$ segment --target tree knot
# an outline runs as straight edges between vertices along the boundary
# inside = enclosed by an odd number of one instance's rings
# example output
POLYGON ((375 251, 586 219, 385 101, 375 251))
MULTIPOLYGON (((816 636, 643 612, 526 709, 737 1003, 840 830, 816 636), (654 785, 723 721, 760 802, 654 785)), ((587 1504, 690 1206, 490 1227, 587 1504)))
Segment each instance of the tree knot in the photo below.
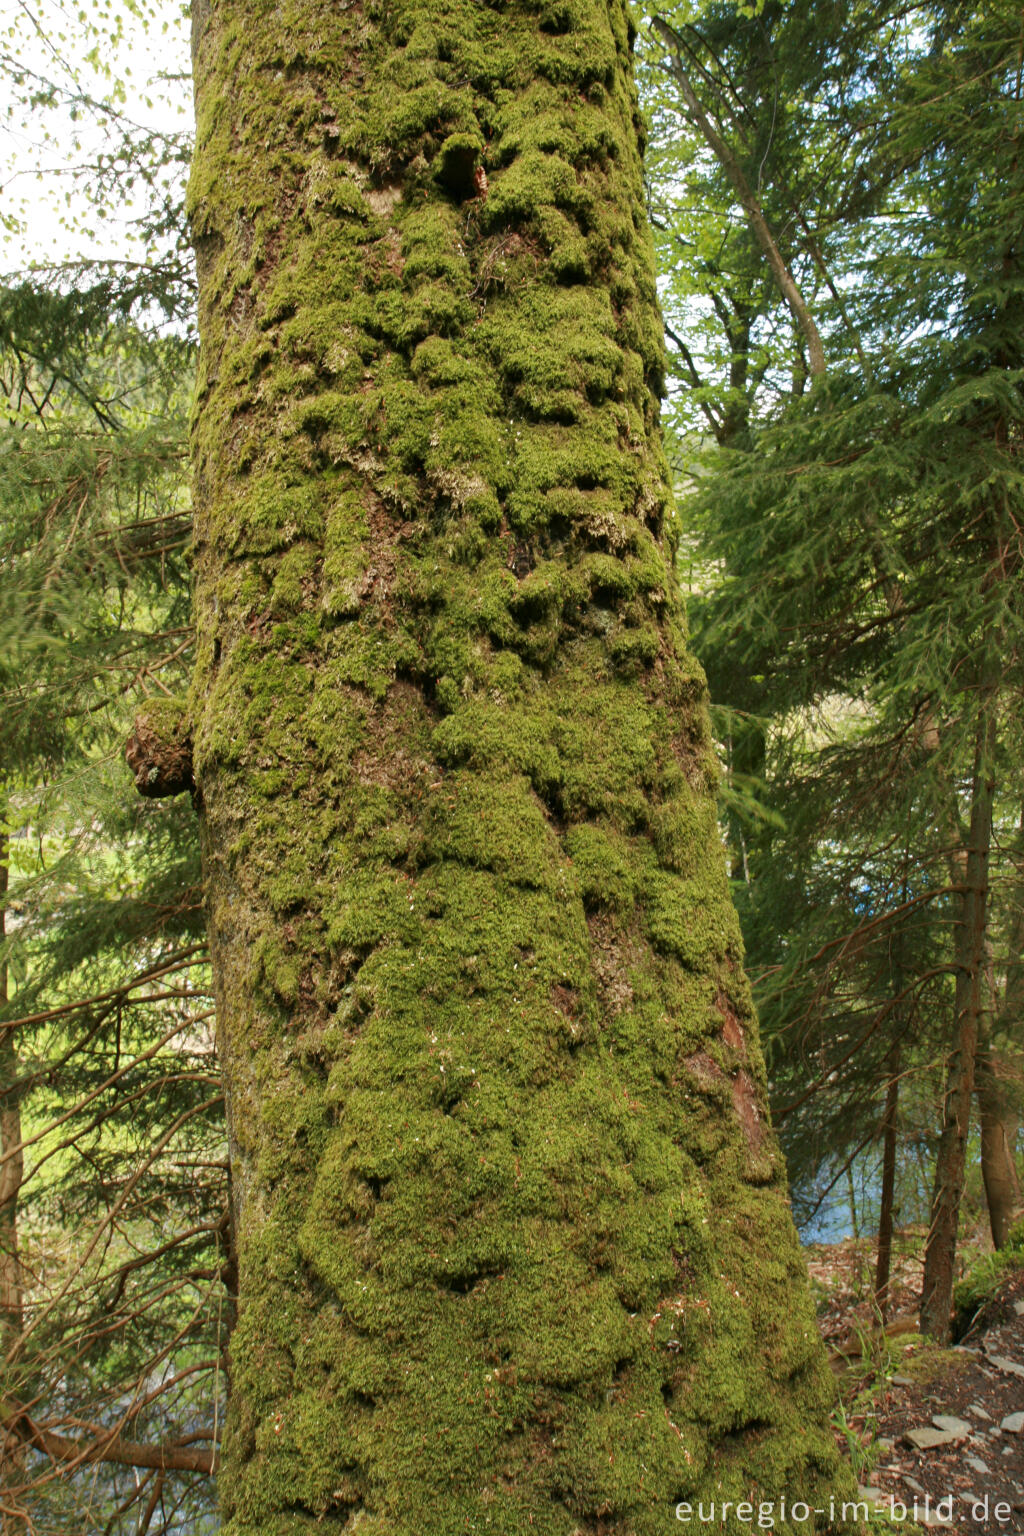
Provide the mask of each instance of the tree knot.
POLYGON ((191 729, 185 704, 173 699, 147 699, 135 716, 132 733, 126 742, 125 756, 138 792, 148 798, 170 797, 196 788, 193 775, 191 729))

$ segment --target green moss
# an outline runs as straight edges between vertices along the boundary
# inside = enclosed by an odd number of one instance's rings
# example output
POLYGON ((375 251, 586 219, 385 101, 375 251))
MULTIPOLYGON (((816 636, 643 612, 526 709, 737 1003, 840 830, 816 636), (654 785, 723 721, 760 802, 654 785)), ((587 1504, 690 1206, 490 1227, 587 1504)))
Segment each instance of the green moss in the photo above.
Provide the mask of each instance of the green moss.
POLYGON ((664 524, 669 497, 657 423, 662 351, 643 201, 626 7, 583 0, 504 6, 412 0, 406 5, 241 7, 230 0, 199 18, 197 155, 189 197, 199 261, 203 347, 195 439, 198 656, 192 699, 230 1121, 241 1287, 222 1482, 226 1536, 347 1528, 368 1536, 661 1534, 677 1499, 760 1490, 819 1502, 843 1486, 827 1424, 828 1387, 773 1145, 759 1124, 763 1077, 714 821, 713 766, 700 669, 688 654, 664 524), (742 1024, 742 1046, 723 1042, 722 998, 742 1024))
POLYGON ((1008 1274, 1024 1266, 1024 1224, 1020 1223, 1011 1231, 1005 1248, 992 1252, 975 1254, 961 1280, 954 1286, 953 1303, 958 1322, 963 1330, 995 1295, 1008 1274))
POLYGON ((164 696, 152 696, 139 702, 136 709, 136 728, 149 732, 160 742, 168 745, 186 741, 191 733, 191 717, 188 701, 164 696))
POLYGON ((921 1386, 936 1382, 945 1382, 968 1367, 971 1358, 954 1348, 943 1348, 927 1338, 910 1340, 912 1347, 906 1347, 900 1357, 899 1371, 921 1386))
POLYGON ((590 908, 608 908, 627 913, 631 909, 635 893, 635 884, 630 867, 630 850, 624 838, 591 823, 572 827, 566 838, 566 845, 584 903, 590 908))
POLYGON ((312 578, 319 562, 320 552, 317 546, 303 544, 291 547, 278 563, 271 593, 271 607, 276 614, 284 614, 296 611, 302 607, 312 578))
POLYGON ((653 873, 646 884, 645 925, 651 942, 660 953, 675 957, 690 970, 704 974, 739 951, 739 929, 725 885, 724 870, 712 886, 706 877, 689 879, 663 872, 653 873))
POLYGON ((691 879, 701 874, 698 863, 699 852, 711 846, 716 826, 714 804, 706 792, 698 796, 684 780, 675 796, 656 808, 651 819, 652 840, 661 864, 667 869, 691 879))

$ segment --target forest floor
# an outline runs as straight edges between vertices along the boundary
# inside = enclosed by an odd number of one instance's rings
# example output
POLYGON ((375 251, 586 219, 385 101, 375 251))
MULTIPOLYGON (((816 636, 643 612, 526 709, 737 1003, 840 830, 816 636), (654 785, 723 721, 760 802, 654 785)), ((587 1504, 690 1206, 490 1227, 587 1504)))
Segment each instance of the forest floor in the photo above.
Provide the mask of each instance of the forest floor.
POLYGON ((980 1304, 958 1315, 958 1343, 943 1350, 916 1334, 921 1266, 919 1244, 911 1233, 894 1256, 889 1323, 884 1331, 872 1315, 869 1246, 853 1241, 807 1249, 809 1266, 819 1301, 819 1320, 838 1380, 842 1403, 835 1417, 837 1436, 849 1454, 868 1503, 893 1514, 889 1525, 879 1519, 880 1529, 943 1529, 990 1536, 1024 1533, 1024 1266, 1000 1273, 991 1266, 990 1289, 980 1304))

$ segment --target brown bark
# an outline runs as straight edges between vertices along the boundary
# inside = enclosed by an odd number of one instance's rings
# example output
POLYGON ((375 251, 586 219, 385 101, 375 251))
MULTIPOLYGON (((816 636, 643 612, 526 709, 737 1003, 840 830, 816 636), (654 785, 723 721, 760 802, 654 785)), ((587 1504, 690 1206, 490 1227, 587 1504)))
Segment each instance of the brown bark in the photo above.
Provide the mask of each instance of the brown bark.
MULTIPOLYGON (((18 1200, 24 1175, 20 1103, 10 1089, 18 1075, 13 1031, 0 1023, 0 1372, 8 1369, 4 1362, 21 1333, 23 1320, 23 1288, 18 1235, 18 1200)), ((9 1505, 6 1490, 20 1481, 23 1459, 16 1444, 10 1441, 6 1427, 6 1393, 0 1388, 0 1413, 4 1427, 0 1428, 0 1533, 13 1536, 24 1527, 14 1505, 9 1505)), ((0 824, 0 945, 6 937, 6 912, 9 883, 9 843, 6 828, 0 824)), ((8 1003, 8 969, 6 961, 0 958, 0 1013, 8 1003)), ((6 814, 6 801, 0 801, 0 818, 6 814)))
POLYGON ((897 1122, 899 1098, 899 1050, 891 1064, 882 1121, 883 1161, 881 1185, 874 1297, 876 1307, 883 1322, 887 1321, 891 1264, 892 1241, 894 1228, 894 1200, 897 1144, 897 1122))
POLYGON ((67 1463, 69 1469, 101 1462, 162 1471, 184 1471, 210 1474, 213 1469, 213 1451, 187 1445, 147 1444, 128 1440, 99 1426, 87 1426, 87 1432, 73 1437, 59 1434, 35 1423, 25 1411, 16 1409, 4 1417, 3 1430, 6 1442, 37 1449, 55 1461, 67 1463))
MULTIPOLYGON (((1009 1043, 1021 1040, 1021 1026, 1024 1019, 1024 881, 1016 879, 1011 890, 1011 909, 1007 942, 1005 987, 990 1026, 984 1029, 978 1045, 977 1089, 981 1134, 981 1163, 993 1242, 997 1250, 1005 1246, 1011 1229, 1024 1210, 1024 1197, 1017 1168, 1016 1149, 1020 1126, 1022 1074, 1020 1054, 1009 1043)), ((995 999, 994 977, 990 991, 995 999)))
POLYGON ((988 1038, 983 1037, 979 1044, 976 1064, 977 1092, 981 1139, 981 1167, 993 1243, 997 1250, 1005 1247, 1011 1228, 1022 1212, 1022 1190, 1016 1164, 1015 1149, 1020 1126, 1019 1095, 1019 1069, 1016 1073, 1007 1058, 994 1051, 988 1038))
POLYGON ((133 775, 136 789, 143 797, 156 798, 171 797, 194 788, 192 765, 192 746, 187 718, 184 709, 172 699, 150 699, 138 711, 125 750, 125 758, 133 775))
POLYGON ((996 723, 994 689, 990 681, 981 691, 979 698, 969 827, 962 889, 958 897, 954 944, 955 984, 954 1011, 955 1044, 948 1060, 941 1135, 938 1150, 922 1288, 920 1330, 945 1344, 950 1339, 953 1286, 960 1206, 963 1191, 977 1045, 987 998, 985 975, 986 923, 995 780, 996 723))

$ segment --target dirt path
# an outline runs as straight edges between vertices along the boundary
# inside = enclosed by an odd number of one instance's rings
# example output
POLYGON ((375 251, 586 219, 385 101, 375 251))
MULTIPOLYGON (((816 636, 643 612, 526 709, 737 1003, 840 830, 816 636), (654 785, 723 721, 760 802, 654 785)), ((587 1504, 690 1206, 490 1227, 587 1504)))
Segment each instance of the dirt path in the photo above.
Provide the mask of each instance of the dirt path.
MULTIPOLYGON (((890 1499, 906 1509, 906 1521, 915 1518, 926 1529, 972 1532, 972 1536, 1005 1536, 1024 1532, 1024 1272, 1024 1268, 1009 1273, 958 1346, 941 1351, 908 1333, 888 1339, 886 1347, 896 1364, 885 1391, 874 1400, 874 1449, 878 1455, 869 1479, 880 1503, 888 1508, 890 1499)), ((835 1346, 842 1316, 842 1302, 833 1298, 823 1318, 827 1340, 835 1346)))

